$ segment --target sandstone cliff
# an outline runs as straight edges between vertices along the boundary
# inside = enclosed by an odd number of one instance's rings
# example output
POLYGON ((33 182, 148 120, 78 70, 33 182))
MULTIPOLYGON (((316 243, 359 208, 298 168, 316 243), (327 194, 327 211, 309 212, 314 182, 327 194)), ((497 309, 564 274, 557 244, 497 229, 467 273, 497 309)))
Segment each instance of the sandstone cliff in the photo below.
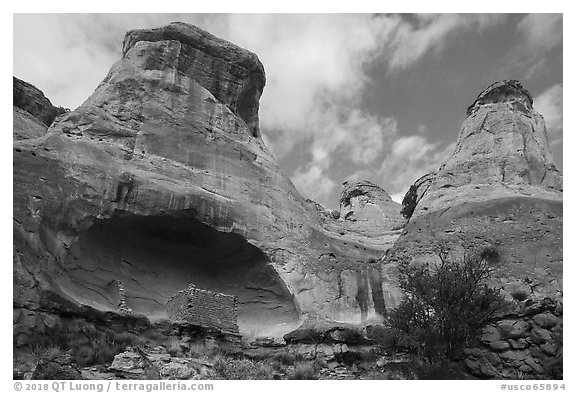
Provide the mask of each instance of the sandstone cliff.
POLYGON ((66 109, 54 107, 41 91, 32 85, 13 76, 13 139, 21 139, 34 138, 43 135, 58 115, 65 113, 66 109))
POLYGON ((89 308, 118 314, 118 287, 113 283, 122 282, 126 309, 155 321, 166 318, 165 303, 175 292, 193 283, 199 288, 238 296, 240 332, 249 335, 280 335, 307 321, 322 320, 360 324, 378 318, 399 298, 396 292, 387 292, 386 276, 376 262, 391 246, 399 231, 388 231, 373 239, 361 233, 349 233, 335 220, 326 218, 300 196, 290 181, 282 175, 260 136, 258 121, 259 99, 265 84, 264 69, 256 55, 190 25, 175 23, 158 29, 129 31, 124 41, 123 55, 90 97, 80 107, 58 119, 42 137, 14 141, 14 313, 17 342, 26 343, 30 331, 42 331, 59 309, 89 308))
MULTIPOLYGON (((501 288, 515 307, 508 319, 502 323, 508 327, 517 324, 522 327, 521 335, 493 334, 486 340, 489 352, 497 348, 502 356, 488 356, 483 352, 474 352, 477 356, 470 361, 471 368, 480 375, 494 377, 509 377, 514 370, 524 367, 524 371, 542 372, 542 364, 551 361, 561 349, 557 341, 545 356, 537 345, 542 341, 516 343, 509 340, 528 337, 533 323, 534 315, 544 312, 562 316, 562 228, 563 216, 562 193, 562 175, 552 161, 544 121, 541 115, 534 111, 530 94, 516 81, 504 81, 492 85, 483 91, 469 108, 459 135, 455 151, 437 173, 418 180, 405 199, 405 206, 415 202, 413 213, 402 235, 395 244, 384 263, 390 265, 402 259, 417 262, 436 260, 433 248, 440 242, 450 243, 458 254, 488 246, 496 247, 500 255, 492 285, 501 288)), ((550 325, 561 339, 561 323, 550 325)))

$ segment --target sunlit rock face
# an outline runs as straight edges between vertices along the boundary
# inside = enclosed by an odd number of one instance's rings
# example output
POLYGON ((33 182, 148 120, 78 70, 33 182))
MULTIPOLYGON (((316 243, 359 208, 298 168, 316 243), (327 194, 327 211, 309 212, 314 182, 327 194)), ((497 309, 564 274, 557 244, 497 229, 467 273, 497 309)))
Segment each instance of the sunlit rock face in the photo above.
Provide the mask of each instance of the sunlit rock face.
POLYGON ((388 290, 389 275, 377 262, 391 246, 400 232, 389 231, 371 238, 361 233, 349 233, 338 220, 328 219, 302 198, 288 179, 282 175, 261 138, 258 123, 258 106, 265 82, 264 69, 256 55, 190 25, 175 23, 158 29, 129 31, 125 37, 123 55, 90 97, 79 108, 57 119, 44 136, 14 141, 14 308, 28 311, 15 313, 15 325, 40 330, 45 322, 30 314, 34 310, 57 313, 60 304, 76 304, 103 311, 118 312, 118 282, 123 282, 125 305, 135 314, 154 320, 166 319, 165 304, 171 295, 193 283, 198 288, 237 296, 240 333, 248 335, 281 335, 308 319, 361 324, 380 319, 399 296, 388 290), (42 299, 51 298, 49 306, 42 299))
POLYGON ((546 199, 557 199, 562 190, 562 175, 553 163, 544 121, 541 115, 532 109, 532 99, 528 92, 516 81, 504 81, 492 85, 482 92, 467 112, 468 116, 460 131, 455 151, 445 164, 439 170, 433 186, 418 204, 414 215, 424 214, 428 211, 437 210, 452 204, 459 199, 472 199, 478 202, 499 197, 525 195, 546 199), (481 192, 477 191, 479 187, 483 188, 481 192))
MULTIPOLYGON (((407 228, 423 225, 431 229, 419 231, 439 237, 458 236, 464 243, 473 245, 492 244, 500 246, 510 259, 520 260, 533 257, 543 252, 548 261, 562 261, 561 233, 562 221, 562 175, 553 163, 543 117, 532 109, 532 97, 517 81, 504 81, 492 85, 482 92, 467 111, 468 116, 462 126, 454 153, 440 168, 437 173, 418 180, 415 184, 417 191, 417 203, 407 228), (455 225, 455 220, 465 220, 467 224, 455 225), (522 239, 530 238, 529 245, 522 239), (442 230, 430 230, 439 226, 442 230)), ((402 237, 397 246, 402 244, 402 237)))
MULTIPOLYGON (((529 309, 544 304, 539 312, 554 312, 561 318, 562 309, 563 251, 562 230, 563 226, 562 175, 553 163, 543 117, 532 109, 532 96, 516 81, 504 81, 492 85, 482 92, 470 107, 460 132, 455 151, 437 173, 418 180, 414 187, 416 206, 404 232, 386 258, 385 264, 392 266, 400 260, 419 261, 432 261, 437 259, 433 248, 440 242, 447 242, 459 255, 488 246, 496 247, 500 255, 492 285, 503 289, 507 299, 515 305, 515 315, 524 322, 532 325, 529 309)), ((489 372, 501 377, 512 368, 519 368, 505 361, 489 372)), ((478 358, 472 362, 477 373, 481 374, 478 358)), ((557 356, 554 352, 547 361, 557 356)), ((528 351, 527 346, 520 349, 528 351)))
POLYGON ((358 181, 356 182, 345 182, 340 201, 340 216, 349 227, 353 230, 364 233, 369 236, 379 235, 387 231, 399 229, 403 226, 405 220, 400 213, 401 205, 393 201, 389 195, 382 188, 368 181, 358 181))

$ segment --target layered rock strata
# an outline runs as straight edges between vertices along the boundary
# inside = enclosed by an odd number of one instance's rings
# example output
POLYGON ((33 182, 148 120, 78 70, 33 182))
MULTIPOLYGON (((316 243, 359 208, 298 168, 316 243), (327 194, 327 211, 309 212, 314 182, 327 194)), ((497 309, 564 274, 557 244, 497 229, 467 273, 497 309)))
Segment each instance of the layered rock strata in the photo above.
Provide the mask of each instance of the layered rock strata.
MULTIPOLYGON (((495 266, 496 272, 491 284, 501 289, 513 306, 509 319, 517 320, 529 327, 535 324, 531 315, 540 315, 528 310, 540 307, 550 308, 561 321, 563 268, 562 245, 563 210, 562 197, 562 175, 553 163, 543 118, 533 109, 531 95, 516 81, 504 81, 492 85, 483 91, 469 108, 459 135, 455 151, 437 173, 418 180, 413 189, 416 204, 408 224, 386 259, 385 264, 392 265, 401 260, 408 260, 414 263, 436 260, 434 249, 441 241, 452 245, 456 255, 490 246, 498 249, 500 262, 495 266)), ((474 369, 479 375, 496 377, 518 371, 519 363, 513 359, 506 361, 493 354, 491 358, 497 367, 485 373, 479 366, 474 369)), ((538 359, 528 355, 533 345, 539 346, 528 338, 525 346, 513 347, 521 344, 505 342, 501 349, 524 350, 522 357, 543 365, 538 359)), ((561 354, 561 344, 555 343, 556 352, 550 352, 551 358, 561 354)), ((541 368, 528 366, 520 359, 534 374, 541 368)), ((477 359, 469 364, 478 365, 477 359)))

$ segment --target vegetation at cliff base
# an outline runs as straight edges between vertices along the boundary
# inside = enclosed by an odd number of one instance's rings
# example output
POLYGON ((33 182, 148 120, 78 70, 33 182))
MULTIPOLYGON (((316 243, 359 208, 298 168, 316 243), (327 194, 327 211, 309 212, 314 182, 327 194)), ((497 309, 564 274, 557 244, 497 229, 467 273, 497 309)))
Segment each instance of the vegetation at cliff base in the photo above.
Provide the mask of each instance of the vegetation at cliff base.
POLYGON ((479 330, 495 318, 504 308, 506 304, 504 298, 499 289, 489 287, 486 282, 492 275, 494 266, 499 260, 499 252, 494 248, 487 248, 474 253, 465 254, 460 258, 454 257, 446 245, 442 244, 437 247, 438 262, 432 263, 412 264, 406 261, 400 263, 400 286, 406 295, 400 305, 391 312, 389 320, 392 327, 401 333, 400 345, 410 348, 432 361, 456 356, 463 347, 467 343, 478 334, 479 330))

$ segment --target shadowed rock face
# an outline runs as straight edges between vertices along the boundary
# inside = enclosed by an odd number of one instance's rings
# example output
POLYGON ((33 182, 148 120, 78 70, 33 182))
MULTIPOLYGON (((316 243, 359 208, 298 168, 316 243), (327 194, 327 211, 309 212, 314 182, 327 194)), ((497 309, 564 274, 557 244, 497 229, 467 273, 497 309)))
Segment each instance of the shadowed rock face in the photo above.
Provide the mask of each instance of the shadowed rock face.
POLYGON ((115 311, 117 307, 115 280, 121 280, 127 293, 125 304, 135 312, 144 315, 153 320, 166 318, 166 302, 175 293, 174 288, 185 288, 190 282, 199 288, 238 296, 239 303, 239 317, 245 329, 272 326, 298 319, 298 313, 290 294, 262 251, 248 243, 239 235, 217 231, 182 214, 177 217, 157 216, 153 217, 131 216, 114 218, 96 223, 83 233, 70 248, 66 268, 69 274, 61 279, 61 287, 73 294, 74 298, 101 310, 115 311))
MULTIPOLYGON (((504 290, 506 296, 516 307, 517 317, 514 322, 531 323, 531 317, 526 316, 526 306, 538 304, 553 304, 552 308, 562 305, 563 255, 562 229, 563 225, 562 175, 553 164, 543 117, 532 109, 532 97, 517 81, 505 81, 492 85, 481 93, 470 108, 459 135, 455 151, 435 175, 429 175, 417 181, 412 189, 416 203, 415 210, 404 232, 388 255, 385 263, 392 267, 397 261, 407 259, 416 262, 437 260, 433 247, 440 241, 454 246, 456 254, 489 246, 495 246, 500 251, 500 259, 492 285, 504 290)), ((505 362, 490 366, 490 374, 483 373, 477 359, 470 363, 475 365, 474 372, 483 376, 503 376, 505 372, 518 367, 505 362)), ((530 361, 527 346, 522 348, 523 353, 513 355, 530 361)))
MULTIPOLYGON (((193 282, 197 287, 238 296, 240 333, 279 336, 296 327, 303 319, 358 323, 379 319, 396 300, 398 293, 387 291, 389 276, 376 262, 389 249, 400 232, 391 230, 373 237, 348 231, 337 220, 327 219, 301 197, 290 181, 281 174, 258 133, 258 101, 264 86, 264 69, 255 55, 189 25, 177 23, 159 29, 130 31, 125 38, 123 55, 95 91, 79 108, 57 119, 44 136, 14 142, 14 267, 15 307, 38 311, 47 292, 52 298, 112 312, 117 302, 116 286, 110 284, 114 279, 123 282, 126 305, 137 314, 160 320, 164 316, 163 305, 169 296, 193 282)), ((28 321, 28 329, 36 329, 43 320, 28 321)), ((58 308, 52 301, 51 312, 58 308)))
POLYGON ((44 135, 49 127, 57 116, 65 112, 63 108, 54 107, 39 89, 32 85, 13 76, 13 139, 25 139, 38 137, 44 135))
POLYGON ((470 116, 484 105, 509 102, 516 109, 528 114, 532 109, 533 100, 530 94, 518 81, 512 80, 505 80, 507 81, 496 82, 491 85, 481 92, 471 106, 467 110, 467 116, 470 116))

